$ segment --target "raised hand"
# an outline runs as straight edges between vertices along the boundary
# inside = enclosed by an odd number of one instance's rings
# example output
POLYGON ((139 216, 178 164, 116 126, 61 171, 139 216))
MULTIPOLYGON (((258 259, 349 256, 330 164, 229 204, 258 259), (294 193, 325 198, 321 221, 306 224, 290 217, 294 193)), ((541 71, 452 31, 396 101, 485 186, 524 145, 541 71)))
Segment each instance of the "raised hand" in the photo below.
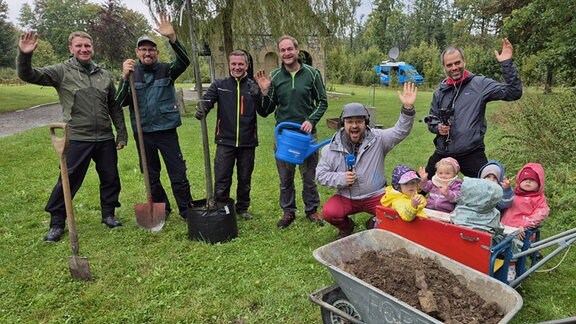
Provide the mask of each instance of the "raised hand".
POLYGON ((402 103, 404 108, 409 109, 413 109, 416 98, 417 89, 416 85, 410 82, 405 82, 403 88, 404 86, 403 91, 402 93, 398 91, 398 95, 402 103))
POLYGON ((264 70, 258 70, 255 75, 255 79, 263 94, 263 95, 267 95, 271 82, 270 78, 266 75, 264 70))
POLYGON ((19 44, 19 50, 23 53, 32 53, 36 48, 38 44, 37 40, 38 38, 38 34, 30 31, 25 33, 20 36, 19 44))
POLYGON ((507 189, 510 188, 511 184, 511 180, 505 177, 504 177, 502 182, 501 185, 503 189, 507 189))
POLYGON ((426 172, 425 168, 421 166, 422 167, 419 167, 417 174, 421 177, 422 181, 427 181, 428 177, 428 173, 426 172))
POLYGON ((506 38, 505 37, 502 41, 502 49, 501 53, 498 53, 498 51, 494 51, 496 58, 498 62, 502 62, 506 60, 511 59, 513 55, 513 47, 510 41, 506 38))
POLYGON ((176 40, 176 35, 170 18, 168 14, 164 13, 160 13, 159 16, 160 21, 154 16, 152 17, 154 21, 157 26, 154 30, 163 36, 169 38, 170 42, 174 43, 176 40))

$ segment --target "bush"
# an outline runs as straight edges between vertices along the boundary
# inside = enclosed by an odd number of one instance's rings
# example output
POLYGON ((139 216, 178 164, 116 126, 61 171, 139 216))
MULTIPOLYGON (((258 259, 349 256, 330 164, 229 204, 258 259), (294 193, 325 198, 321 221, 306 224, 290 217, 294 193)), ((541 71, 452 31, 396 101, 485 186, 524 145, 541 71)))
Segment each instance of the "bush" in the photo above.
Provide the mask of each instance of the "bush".
POLYGON ((505 133, 499 146, 501 151, 507 156, 525 161, 529 158, 533 160, 552 165, 562 163, 575 164, 576 159, 573 153, 576 149, 576 143, 573 139, 576 128, 576 116, 572 113, 576 107, 576 96, 572 91, 552 96, 546 95, 527 95, 520 101, 513 103, 510 108, 499 112, 497 120, 505 133))

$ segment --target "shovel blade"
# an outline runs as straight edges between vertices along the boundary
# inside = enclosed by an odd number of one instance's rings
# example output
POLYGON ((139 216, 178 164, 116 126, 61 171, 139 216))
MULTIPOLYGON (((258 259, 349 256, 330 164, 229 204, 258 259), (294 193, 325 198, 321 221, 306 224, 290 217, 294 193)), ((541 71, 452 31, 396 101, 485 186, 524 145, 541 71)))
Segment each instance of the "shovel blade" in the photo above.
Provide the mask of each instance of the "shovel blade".
POLYGON ((87 281, 89 281, 93 279, 88 259, 89 258, 76 256, 72 256, 68 258, 69 268, 72 278, 87 281))
POLYGON ((166 217, 165 212, 165 203, 154 203, 150 204, 139 204, 135 205, 135 211, 137 223, 140 227, 146 229, 150 230, 154 232, 161 230, 164 226, 166 217))

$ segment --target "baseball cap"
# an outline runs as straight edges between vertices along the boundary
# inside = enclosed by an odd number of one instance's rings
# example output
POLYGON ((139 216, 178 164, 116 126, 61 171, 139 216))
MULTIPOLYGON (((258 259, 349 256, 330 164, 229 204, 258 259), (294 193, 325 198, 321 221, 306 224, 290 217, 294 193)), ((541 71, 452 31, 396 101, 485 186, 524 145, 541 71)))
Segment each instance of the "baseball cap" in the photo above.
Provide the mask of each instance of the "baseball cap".
POLYGON ((343 108, 342 114, 342 118, 344 118, 356 116, 362 116, 368 118, 369 118, 368 112, 364 105, 363 105, 359 103, 347 103, 343 108))
POLYGON ((414 179, 417 179, 419 182, 421 179, 415 171, 411 170, 403 174, 400 178, 398 182, 398 184, 405 184, 409 182, 414 179))
POLYGON ((153 39, 146 35, 145 35, 138 38, 137 43, 137 47, 141 45, 141 43, 146 42, 152 43, 155 46, 157 46, 156 42, 153 39))

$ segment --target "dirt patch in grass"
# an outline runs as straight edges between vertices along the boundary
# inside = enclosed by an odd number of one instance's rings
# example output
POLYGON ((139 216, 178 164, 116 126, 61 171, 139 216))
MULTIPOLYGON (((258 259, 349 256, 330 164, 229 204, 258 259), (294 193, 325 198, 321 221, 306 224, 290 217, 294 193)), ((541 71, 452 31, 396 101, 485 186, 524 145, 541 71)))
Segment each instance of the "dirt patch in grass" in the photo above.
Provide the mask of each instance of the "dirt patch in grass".
POLYGON ((401 249, 393 252, 381 251, 383 252, 370 251, 363 253, 359 259, 341 265, 340 268, 375 287, 419 310, 445 323, 497 323, 505 316, 496 303, 488 303, 475 293, 466 288, 466 284, 460 283, 463 278, 459 278, 430 258, 419 258, 409 255, 406 250, 401 249))

